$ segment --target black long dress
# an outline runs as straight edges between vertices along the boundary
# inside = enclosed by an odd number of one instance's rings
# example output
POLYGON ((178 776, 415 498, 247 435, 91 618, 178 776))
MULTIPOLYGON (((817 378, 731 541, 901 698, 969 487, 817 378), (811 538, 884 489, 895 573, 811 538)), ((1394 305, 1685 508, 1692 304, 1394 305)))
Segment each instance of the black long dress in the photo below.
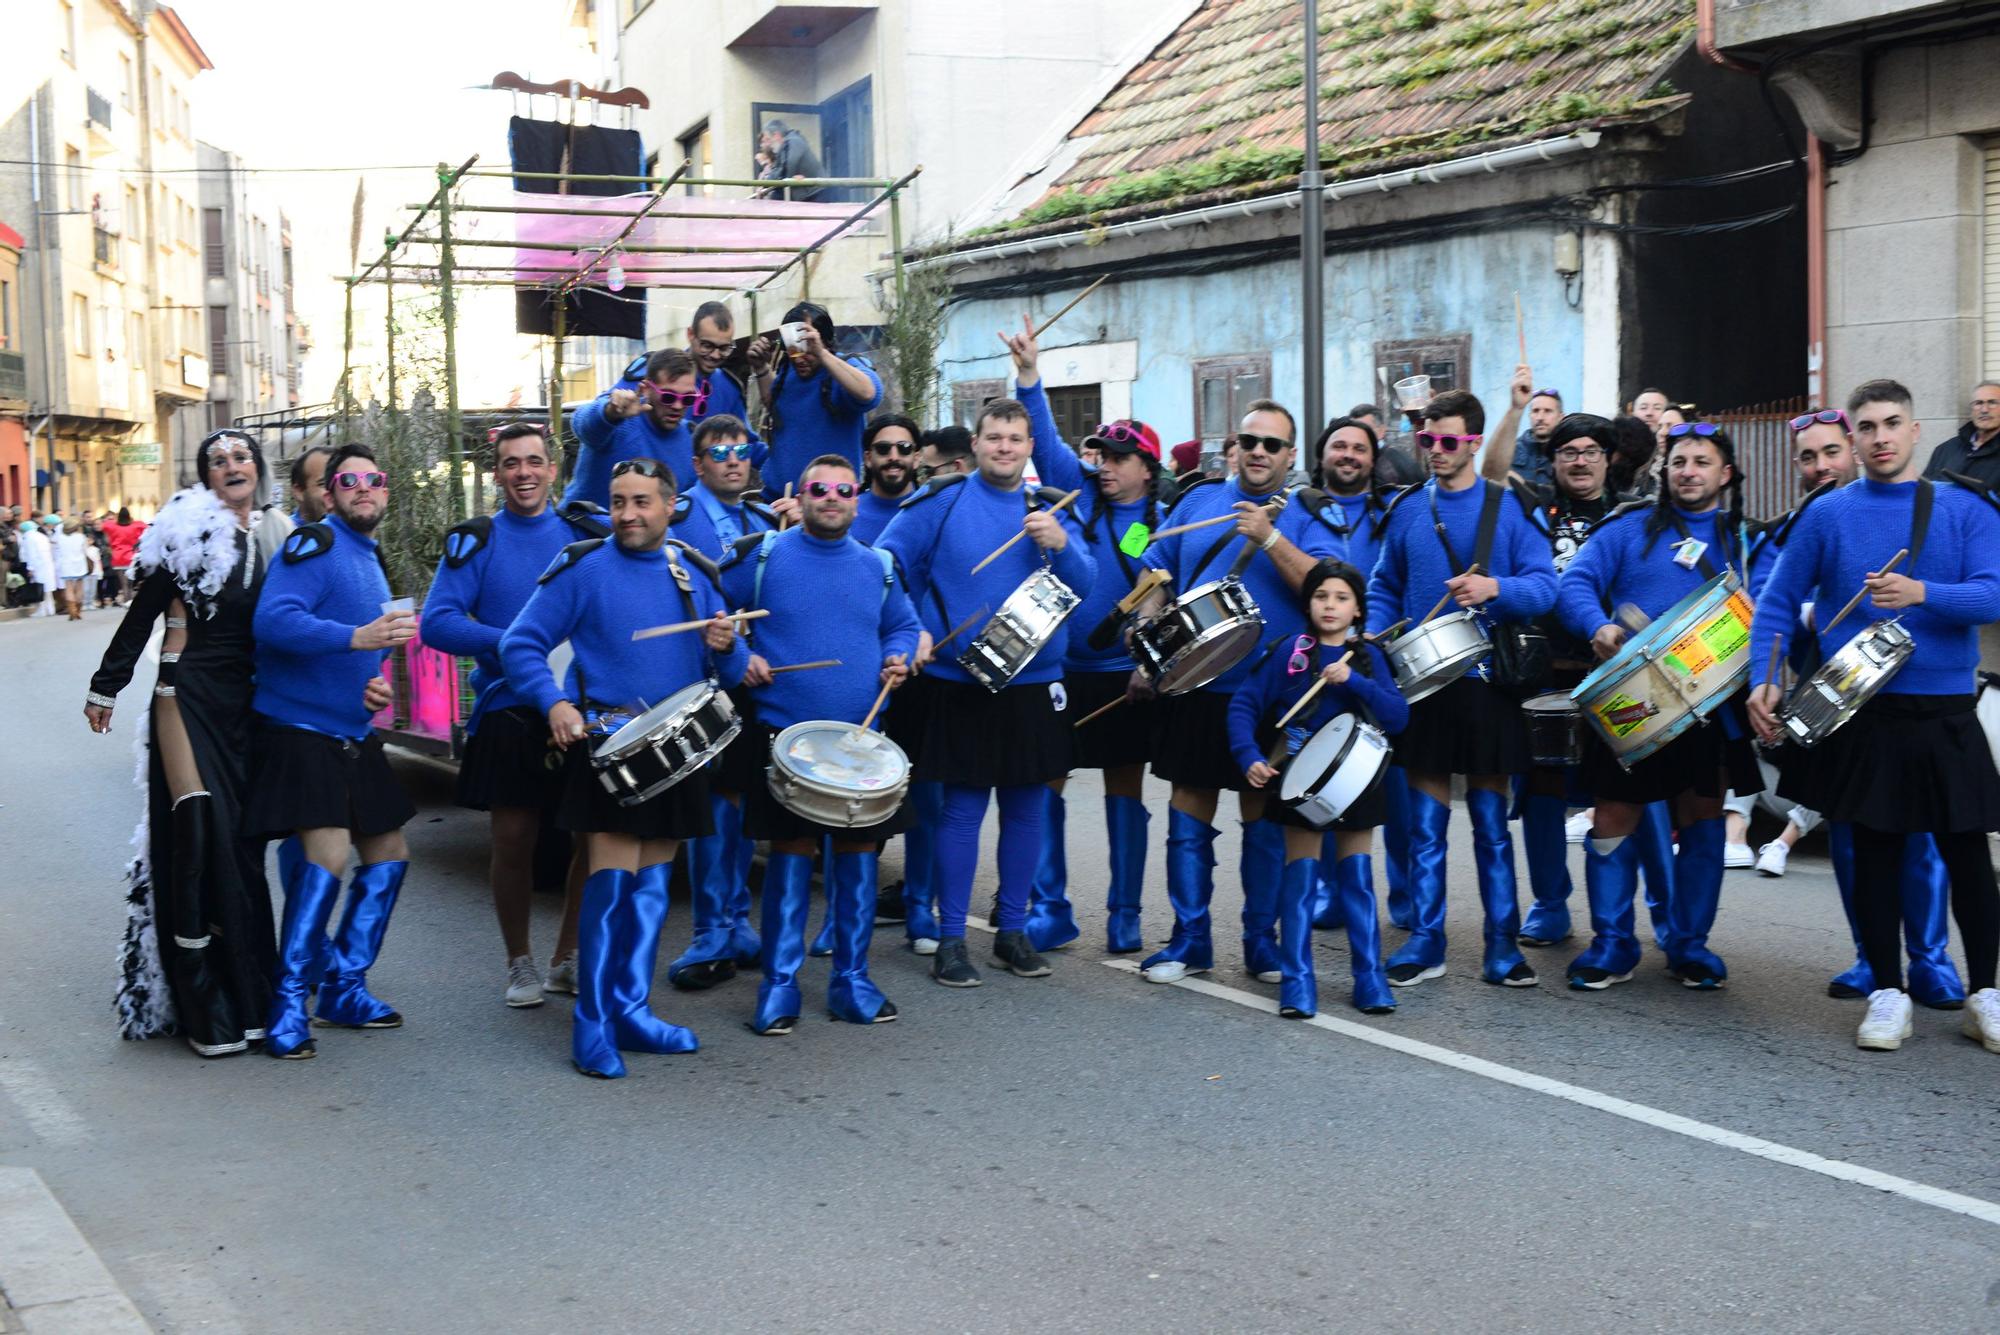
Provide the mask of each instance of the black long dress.
MULTIPOLYGON (((161 662, 160 688, 171 688, 209 801, 192 827, 186 814, 178 821, 160 753, 158 715, 148 710, 145 771, 147 839, 129 871, 128 919, 118 1006, 124 1038, 179 1032, 204 1056, 226 1055, 262 1038, 275 948, 270 896, 263 869, 263 844, 238 837, 252 723, 253 651, 252 619, 263 573, 258 567, 246 586, 242 563, 249 558, 249 533, 238 531, 231 574, 207 602, 208 616, 190 606, 186 642, 177 663, 161 662), (182 948, 178 924, 199 921, 210 939, 197 958, 182 948)), ((155 622, 183 590, 163 567, 146 573, 90 687, 95 695, 112 697, 129 682, 155 622)))

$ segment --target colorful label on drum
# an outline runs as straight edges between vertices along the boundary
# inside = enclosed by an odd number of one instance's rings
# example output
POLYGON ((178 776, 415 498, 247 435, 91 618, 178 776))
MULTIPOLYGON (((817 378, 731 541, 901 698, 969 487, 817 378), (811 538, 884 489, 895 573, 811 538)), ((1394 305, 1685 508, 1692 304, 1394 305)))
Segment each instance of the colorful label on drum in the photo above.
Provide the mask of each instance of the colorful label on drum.
POLYGON ((1651 703, 1634 699, 1622 693, 1617 693, 1591 707, 1602 725, 1614 736, 1622 738, 1642 727, 1657 711, 1651 703))
POLYGON ((1708 620, 1674 642, 1663 659, 1666 665, 1687 676, 1697 676, 1707 672, 1719 663, 1727 663, 1746 652, 1750 635, 1750 604, 1740 593, 1733 596, 1708 620))

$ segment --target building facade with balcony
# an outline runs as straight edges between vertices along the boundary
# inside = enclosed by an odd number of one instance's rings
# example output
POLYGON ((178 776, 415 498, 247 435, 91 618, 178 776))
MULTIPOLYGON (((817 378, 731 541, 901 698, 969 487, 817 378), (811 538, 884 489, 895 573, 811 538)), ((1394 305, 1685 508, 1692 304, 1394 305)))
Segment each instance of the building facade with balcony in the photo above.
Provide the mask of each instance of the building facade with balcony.
POLYGON ((18 300, 21 322, 15 343, 25 384, 30 503, 72 511, 129 507, 147 514, 178 486, 173 422, 178 406, 207 395, 198 257, 195 160, 189 84, 210 62, 173 9, 144 0, 30 0, 13 19, 11 56, 31 93, 0 124, 0 155, 27 167, 0 175, 0 217, 19 220, 23 241, 18 300))

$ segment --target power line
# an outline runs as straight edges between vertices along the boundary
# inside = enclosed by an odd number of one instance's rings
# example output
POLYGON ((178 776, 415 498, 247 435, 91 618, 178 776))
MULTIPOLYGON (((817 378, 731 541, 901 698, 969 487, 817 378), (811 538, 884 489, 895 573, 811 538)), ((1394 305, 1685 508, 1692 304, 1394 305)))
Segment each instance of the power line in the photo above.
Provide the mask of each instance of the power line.
MULTIPOLYGON (((122 176, 195 175, 336 173, 407 171, 436 172, 436 163, 426 164, 394 164, 369 166, 229 167, 157 168, 118 167, 110 169, 111 174, 122 176)), ((0 166, 32 169, 38 165, 60 172, 74 170, 65 164, 49 161, 38 164, 31 160, 0 159, 0 166)), ((88 174, 95 174, 98 169, 86 166, 83 170, 88 174)))

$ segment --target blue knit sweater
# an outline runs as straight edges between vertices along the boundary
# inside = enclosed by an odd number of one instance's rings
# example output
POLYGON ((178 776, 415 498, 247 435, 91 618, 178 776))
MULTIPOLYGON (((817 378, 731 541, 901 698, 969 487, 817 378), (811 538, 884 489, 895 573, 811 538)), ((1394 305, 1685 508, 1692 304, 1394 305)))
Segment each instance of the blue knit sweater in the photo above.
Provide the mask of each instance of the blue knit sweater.
POLYGON ((1371 491, 1351 496, 1329 495, 1330 501, 1339 507, 1337 520, 1345 530, 1343 559, 1355 567, 1365 576, 1371 576, 1381 549, 1383 505, 1375 501, 1371 491))
MULTIPOLYGON (((632 552, 607 539, 576 556, 565 550, 501 639, 500 656, 512 686, 545 715, 561 699, 577 703, 586 693, 592 701, 623 708, 656 705, 692 683, 712 676, 724 686, 739 685, 748 654, 740 635, 726 654, 711 654, 699 629, 634 642, 633 631, 687 619, 686 605, 669 572, 666 548, 632 552), (549 654, 566 639, 575 653, 564 682, 558 686, 548 664, 549 654)), ((702 571, 682 564, 690 579, 694 617, 709 617, 724 608, 717 588, 702 571)))
POLYGON ((864 490, 857 499, 856 517, 847 535, 865 545, 874 545, 909 493, 897 498, 885 499, 877 496, 870 490, 864 490))
MULTIPOLYGON (((1913 653, 1886 687, 1885 694, 1950 695, 1973 693, 1979 659, 1977 627, 2000 619, 2000 515, 1982 498, 1948 483, 1939 483, 1924 549, 1914 564, 1906 559, 1896 572, 1924 582, 1925 602, 1897 613, 1873 609, 1866 597, 1830 635, 1818 634, 1823 653, 1830 656, 1873 621, 1897 615, 1915 643, 1913 653)), ((1824 626, 1863 585, 1863 579, 1909 543, 1916 482, 1889 484, 1863 479, 1813 503, 1794 527, 1757 602, 1751 642, 1751 681, 1758 685, 1767 679, 1773 638, 1789 642, 1802 601, 1814 602, 1816 626, 1824 626)))
POLYGON ((386 651, 350 649, 353 630, 382 616, 381 604, 392 597, 373 539, 358 534, 331 512, 321 524, 294 531, 267 576, 254 615, 256 683, 253 710, 277 723, 356 740, 368 736, 372 723, 363 702, 367 683, 381 673, 386 651), (331 534, 331 545, 316 553, 320 531, 331 534))
MULTIPOLYGON (((1698 564, 1688 565, 1677 559, 1683 539, 1671 524, 1650 540, 1646 531, 1652 509, 1626 512, 1595 527, 1558 580, 1557 612, 1563 627, 1586 643, 1613 618, 1616 608, 1630 602, 1649 618, 1656 618, 1707 582, 1698 564)), ((1692 513, 1675 506, 1674 510, 1691 539, 1707 545, 1702 555, 1718 573, 1733 561, 1726 534, 1726 517, 1720 509, 1692 513)))
MULTIPOLYGON (((1273 724, 1302 697, 1324 667, 1338 661, 1350 645, 1327 646, 1314 641, 1308 666, 1297 674, 1290 670, 1291 646, 1305 629, 1297 626, 1246 680, 1230 700, 1228 712, 1228 743, 1239 767, 1246 772, 1266 755, 1255 740, 1259 725, 1267 720, 1273 724)), ((1346 684, 1323 687, 1310 705, 1287 724, 1288 750, 1295 751, 1304 741, 1340 715, 1355 712, 1364 702, 1386 734, 1400 733, 1407 724, 1410 707, 1394 685, 1392 671, 1383 650, 1370 644, 1359 649, 1370 661, 1372 675, 1361 671, 1359 656, 1348 661, 1352 671, 1346 684)))
POLYGON ((766 483, 776 494, 788 483, 796 484, 812 459, 823 454, 837 454, 851 462, 859 475, 866 415, 882 401, 881 378, 863 360, 850 358, 849 362, 863 371, 871 383, 872 393, 864 399, 848 392, 827 368, 819 367, 811 377, 802 377, 788 365, 782 366, 773 381, 772 399, 774 429, 769 460, 762 470, 766 483))
POLYGON ((723 588, 733 608, 770 608, 771 616, 755 624, 754 648, 771 666, 838 658, 840 666, 780 674, 769 684, 752 689, 760 721, 776 729, 815 719, 859 722, 880 690, 879 672, 888 656, 914 654, 921 626, 901 585, 889 586, 879 554, 848 537, 826 541, 796 527, 773 539, 764 562, 761 592, 757 590, 758 549, 748 549, 723 570, 723 588))
MULTIPOLYGON (((1384 531, 1368 594, 1368 628, 1373 633, 1404 619, 1422 617, 1445 593, 1445 581, 1464 572, 1463 565, 1454 569, 1434 527, 1428 497, 1435 495, 1440 517, 1449 534, 1458 563, 1471 563, 1485 488, 1479 484, 1457 491, 1445 491, 1432 479, 1398 500, 1384 531)), ((1498 580, 1499 594, 1481 609, 1482 621, 1526 622, 1549 611, 1555 602, 1556 582, 1549 537, 1534 524, 1514 495, 1502 495, 1488 574, 1498 580)))
MULTIPOLYGON (((1144 565, 1168 571, 1174 576, 1173 595, 1178 598, 1225 575, 1246 543, 1229 525, 1219 525, 1154 541, 1145 554, 1144 565)), ((1241 579, 1262 613, 1267 644, 1275 635, 1271 627, 1295 625, 1304 615, 1297 595, 1268 555, 1260 552, 1252 558, 1241 579)), ((1265 503, 1270 496, 1250 496, 1234 478, 1223 482, 1198 484, 1183 495, 1161 525, 1170 527, 1228 513, 1237 502, 1265 503)), ((1340 555, 1340 539, 1328 525, 1310 515, 1295 499, 1276 517, 1276 530, 1306 554, 1318 558, 1340 555)), ((1204 689, 1213 692, 1230 692, 1248 677, 1260 655, 1253 652, 1204 689)))
POLYGON ((554 508, 547 508, 538 515, 524 517, 504 508, 492 516, 487 542, 461 564, 453 566, 450 544, 461 535, 450 535, 424 605, 420 633, 423 642, 446 653, 474 657, 477 665, 472 677, 475 704, 465 729, 474 736, 485 713, 526 704, 525 698, 511 686, 500 663, 499 646, 502 635, 533 594, 537 579, 566 545, 589 536, 566 521, 554 508))
MULTIPOLYGON (((1001 492, 976 473, 935 492, 920 491, 886 527, 876 545, 892 554, 925 626, 937 640, 983 608, 980 619, 950 644, 941 646, 928 672, 942 679, 965 683, 973 680, 956 661, 1013 592, 1046 564, 1081 599, 1088 598, 1098 571, 1071 513, 1060 515, 1069 539, 1061 551, 1049 555, 1025 536, 975 576, 969 571, 1004 541, 1021 531, 1030 495, 1024 487, 1001 492)), ((1074 612, 1013 681, 1013 685, 1045 684, 1058 678, 1076 617, 1074 612)))
POLYGON ((571 424, 580 444, 574 475, 563 503, 581 499, 608 509, 612 471, 617 463, 636 456, 655 459, 670 467, 678 489, 685 491, 695 483, 691 432, 685 420, 670 431, 661 430, 647 409, 614 423, 606 418, 604 410, 608 394, 577 410, 571 424))

